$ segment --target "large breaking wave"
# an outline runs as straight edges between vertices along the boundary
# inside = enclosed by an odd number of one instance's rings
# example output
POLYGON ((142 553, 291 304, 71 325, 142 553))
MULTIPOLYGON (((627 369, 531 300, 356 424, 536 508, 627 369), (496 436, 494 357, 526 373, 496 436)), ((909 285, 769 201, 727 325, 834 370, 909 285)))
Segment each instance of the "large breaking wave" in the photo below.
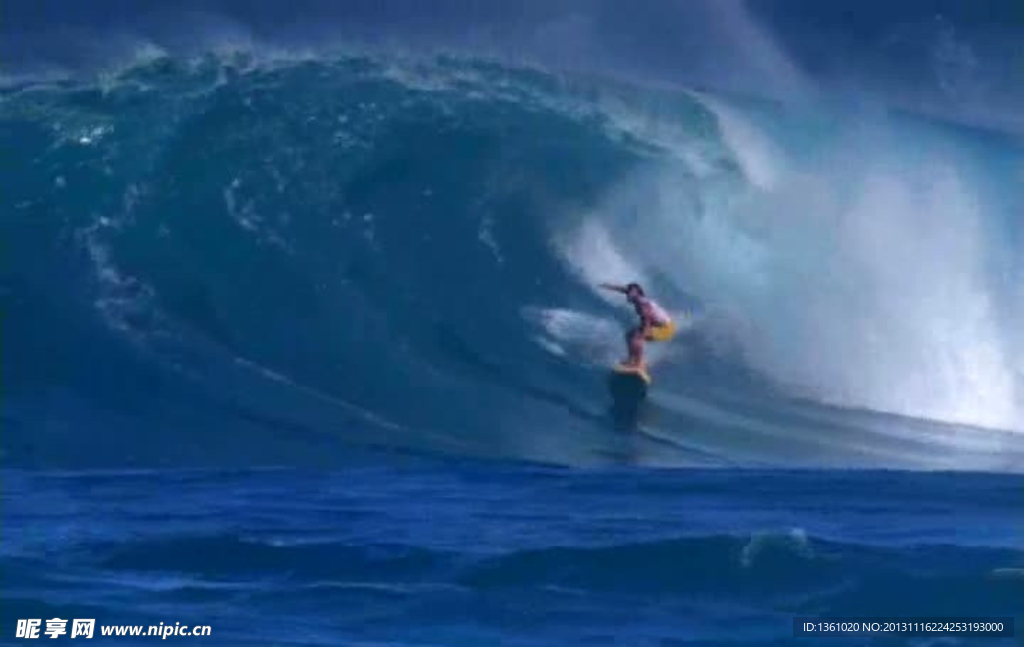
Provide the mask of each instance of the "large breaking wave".
POLYGON ((871 465, 934 468, 1017 469, 1022 455, 1024 350, 1021 197, 1024 151, 1005 138, 900 115, 797 108, 709 92, 646 87, 455 57, 316 56, 267 60, 244 54, 173 57, 157 53, 100 80, 12 86, 0 97, 0 129, 8 187, 0 217, 9 249, 6 273, 9 456, 21 461, 320 461, 355 443, 572 463, 871 465), (618 434, 607 413, 603 370, 619 356, 629 312, 594 289, 603 280, 640 280, 687 324, 680 342, 655 350, 656 391, 631 436, 618 434))

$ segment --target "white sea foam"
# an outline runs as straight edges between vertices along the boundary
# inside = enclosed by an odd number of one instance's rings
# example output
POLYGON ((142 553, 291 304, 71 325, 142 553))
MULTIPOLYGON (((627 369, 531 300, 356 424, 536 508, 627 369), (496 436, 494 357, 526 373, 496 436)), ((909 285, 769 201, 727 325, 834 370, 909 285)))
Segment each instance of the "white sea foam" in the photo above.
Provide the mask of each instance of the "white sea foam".
POLYGON ((977 162, 960 155, 942 133, 922 127, 911 132, 884 120, 862 123, 853 118, 801 159, 775 143, 787 133, 766 131, 753 108, 710 99, 704 103, 717 119, 723 148, 734 159, 743 177, 730 177, 727 169, 707 177, 679 154, 628 179, 578 225, 556 237, 556 246, 569 267, 586 282, 667 275, 681 290, 698 296, 712 308, 749 365, 797 394, 830 403, 979 426, 1024 430, 1020 393, 1022 353, 1011 313, 1021 311, 1022 296, 1006 290, 993 274, 994 260, 1005 255, 989 193, 978 179, 977 162), (624 211, 636 214, 632 220, 622 220, 624 211))

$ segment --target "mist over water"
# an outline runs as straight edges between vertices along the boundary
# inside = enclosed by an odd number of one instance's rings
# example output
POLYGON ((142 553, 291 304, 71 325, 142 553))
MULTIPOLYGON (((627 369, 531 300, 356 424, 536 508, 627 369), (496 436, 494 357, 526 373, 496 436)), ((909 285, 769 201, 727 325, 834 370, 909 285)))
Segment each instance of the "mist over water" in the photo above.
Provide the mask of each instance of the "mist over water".
POLYGON ((591 224, 581 229, 573 260, 593 280, 606 268, 631 267, 607 241, 622 241, 641 262, 640 276, 656 273, 707 304, 719 334, 725 327, 738 343, 745 362, 803 394, 837 404, 1000 428, 1020 428, 1019 367, 1019 303, 1014 291, 1022 272, 1015 239, 1007 236, 1013 217, 1002 201, 1015 182, 985 158, 985 152, 941 130, 899 119, 869 122, 856 118, 823 125, 803 120, 762 119, 758 111, 743 112, 716 100, 704 102, 714 113, 735 167, 709 173, 686 158, 633 176, 602 210, 614 231, 596 238, 591 224), (616 223, 615 213, 634 212, 636 217, 616 223))

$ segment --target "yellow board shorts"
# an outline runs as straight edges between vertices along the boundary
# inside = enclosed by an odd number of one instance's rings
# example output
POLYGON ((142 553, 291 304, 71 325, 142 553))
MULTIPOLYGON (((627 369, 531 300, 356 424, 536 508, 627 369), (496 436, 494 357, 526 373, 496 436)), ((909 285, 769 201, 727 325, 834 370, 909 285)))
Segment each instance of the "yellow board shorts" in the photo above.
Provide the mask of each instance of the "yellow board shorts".
POLYGON ((645 340, 650 341, 665 342, 670 340, 676 335, 676 326, 673 321, 669 321, 668 323, 661 325, 651 327, 645 337, 645 340))

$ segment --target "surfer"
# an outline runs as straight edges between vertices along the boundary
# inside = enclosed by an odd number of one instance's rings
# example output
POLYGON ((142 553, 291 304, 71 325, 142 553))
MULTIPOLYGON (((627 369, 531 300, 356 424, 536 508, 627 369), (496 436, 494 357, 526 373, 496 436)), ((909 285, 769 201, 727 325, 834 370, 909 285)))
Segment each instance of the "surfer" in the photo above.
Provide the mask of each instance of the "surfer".
POLYGON ((635 310, 640 319, 639 325, 627 333, 626 339, 627 343, 628 357, 622 364, 623 366, 644 369, 643 355, 644 341, 669 341, 675 334, 677 328, 668 313, 652 299, 648 298, 640 285, 634 282, 624 286, 609 284, 600 284, 601 288, 624 294, 635 310))

